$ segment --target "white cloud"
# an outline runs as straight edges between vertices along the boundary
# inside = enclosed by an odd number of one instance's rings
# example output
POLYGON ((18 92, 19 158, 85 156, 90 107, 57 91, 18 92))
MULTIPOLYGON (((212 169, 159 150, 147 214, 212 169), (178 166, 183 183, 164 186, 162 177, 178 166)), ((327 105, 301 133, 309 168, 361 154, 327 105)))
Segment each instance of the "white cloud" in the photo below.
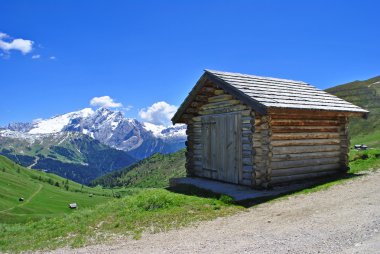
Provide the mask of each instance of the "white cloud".
POLYGON ((0 32, 0 39, 7 38, 10 36, 4 33, 0 32))
POLYGON ((4 59, 9 59, 9 54, 1 53, 0 52, 0 57, 4 59))
POLYGON ((128 106, 122 108, 122 110, 126 112, 132 109, 134 107, 132 105, 128 105, 128 106))
POLYGON ((9 35, 0 32, 0 49, 7 53, 11 50, 17 50, 23 53, 24 54, 26 54, 32 51, 33 47, 33 41, 19 38, 17 39, 12 39, 9 35))
POLYGON ((116 108, 124 106, 120 103, 115 102, 110 96, 102 96, 100 97, 95 97, 91 99, 90 104, 93 106, 98 106, 108 108, 116 108))
POLYGON ((41 56, 38 54, 34 55, 33 54, 32 59, 39 59, 41 56))
POLYGON ((51 56, 50 58, 49 56, 49 59, 54 60, 57 58, 55 56, 51 56))
POLYGON ((140 118, 145 121, 158 125, 163 125, 167 126, 171 125, 171 119, 177 110, 177 106, 168 104, 168 103, 164 101, 160 101, 155 103, 146 109, 145 108, 140 110, 139 113, 140 118))

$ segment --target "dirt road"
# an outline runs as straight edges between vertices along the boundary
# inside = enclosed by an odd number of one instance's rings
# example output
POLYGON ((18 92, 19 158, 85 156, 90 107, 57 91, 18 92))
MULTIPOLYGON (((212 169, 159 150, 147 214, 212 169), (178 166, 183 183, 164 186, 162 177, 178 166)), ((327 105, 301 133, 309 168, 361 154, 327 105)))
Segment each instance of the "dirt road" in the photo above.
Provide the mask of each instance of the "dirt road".
POLYGON ((58 250, 54 253, 278 253, 343 253, 347 254, 358 253, 380 253, 380 171, 368 175, 334 187, 326 190, 304 195, 299 195, 273 202, 264 204, 251 208, 246 212, 208 222, 204 222, 194 226, 164 233, 143 235, 142 239, 138 240, 126 239, 111 245, 105 245, 91 246, 76 250, 64 249, 58 250))

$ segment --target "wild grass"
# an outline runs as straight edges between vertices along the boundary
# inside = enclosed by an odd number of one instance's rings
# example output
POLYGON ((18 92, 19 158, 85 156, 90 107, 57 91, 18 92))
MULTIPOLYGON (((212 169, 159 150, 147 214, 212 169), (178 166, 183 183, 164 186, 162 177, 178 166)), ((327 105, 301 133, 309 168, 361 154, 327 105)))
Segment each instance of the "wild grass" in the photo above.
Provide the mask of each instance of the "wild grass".
POLYGON ((361 151, 351 150, 349 156, 350 154, 350 168, 349 173, 358 173, 364 171, 370 170, 374 170, 378 168, 380 168, 380 149, 368 149, 370 150, 361 151))
POLYGON ((364 144, 370 147, 370 148, 379 149, 380 149, 380 129, 373 131, 372 132, 358 135, 351 139, 351 143, 352 145, 359 144, 364 144))
MULTIPOLYGON (((4 212, 0 218, 4 223, 0 224, 0 252, 17 252, 35 250, 49 250, 64 246, 78 247, 83 245, 102 242, 119 235, 130 236, 137 239, 145 232, 154 233, 185 226, 198 221, 213 219, 217 217, 230 215, 243 210, 245 208, 235 204, 230 197, 213 193, 209 193, 193 188, 186 187, 180 194, 163 189, 145 188, 124 188, 104 190, 100 188, 89 188, 73 182, 69 183, 70 187, 68 192, 63 186, 58 187, 48 183, 50 178, 54 181, 63 182, 62 178, 41 172, 25 169, 4 158, 0 163, 0 207, 5 208, 19 204, 13 197, 23 196, 27 198, 42 185, 44 191, 36 195, 28 205, 14 208, 8 215, 8 219, 4 219, 4 212), (75 200, 80 204, 79 209, 75 211, 68 210, 66 206, 69 200, 75 200), (87 195, 94 192, 101 199, 97 200, 87 195), (119 193, 122 198, 118 199, 111 198, 115 193, 119 193), (83 205, 87 199, 92 201, 87 205, 83 205), (26 220, 19 220, 23 216, 30 219, 26 220), (5 167, 5 172, 1 171, 5 167)), ((290 195, 306 194, 326 189, 360 175, 364 171, 380 168, 380 149, 371 149, 366 151, 351 150, 350 155, 350 170, 345 177, 332 180, 290 195)))
POLYGON ((74 212, 67 207, 69 203, 77 203, 80 208, 91 207, 111 199, 113 193, 109 190, 104 190, 100 188, 90 188, 55 175, 39 171, 27 169, 14 163, 4 157, 0 156, 0 223, 22 223, 61 215, 74 212), (19 201, 19 198, 24 198, 24 201, 19 201))
POLYGON ((0 224, 0 251, 9 251, 16 252, 28 250, 42 250, 53 249, 62 246, 78 247, 88 243, 109 239, 114 234, 130 235, 135 238, 139 238, 143 232, 159 232, 187 225, 193 222, 213 219, 217 217, 233 214, 243 209, 242 207, 233 205, 216 199, 210 199, 173 193, 163 189, 141 189, 124 198, 113 200, 95 207, 82 209, 70 214, 23 224, 0 224))

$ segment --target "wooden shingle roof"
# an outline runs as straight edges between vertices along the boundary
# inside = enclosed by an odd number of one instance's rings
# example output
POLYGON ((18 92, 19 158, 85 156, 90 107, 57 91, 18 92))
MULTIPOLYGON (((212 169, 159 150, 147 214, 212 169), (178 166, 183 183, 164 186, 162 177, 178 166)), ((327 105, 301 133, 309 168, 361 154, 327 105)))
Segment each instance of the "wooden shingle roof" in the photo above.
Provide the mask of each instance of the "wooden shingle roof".
POLYGON ((362 113, 365 117, 368 113, 368 111, 306 83, 301 81, 290 80, 234 73, 209 70, 205 70, 205 73, 181 106, 171 121, 178 122, 180 116, 187 105, 193 98, 192 98, 202 85, 202 80, 208 79, 249 105, 262 114, 266 114, 268 108, 301 109, 310 110, 333 111, 345 112, 362 113))

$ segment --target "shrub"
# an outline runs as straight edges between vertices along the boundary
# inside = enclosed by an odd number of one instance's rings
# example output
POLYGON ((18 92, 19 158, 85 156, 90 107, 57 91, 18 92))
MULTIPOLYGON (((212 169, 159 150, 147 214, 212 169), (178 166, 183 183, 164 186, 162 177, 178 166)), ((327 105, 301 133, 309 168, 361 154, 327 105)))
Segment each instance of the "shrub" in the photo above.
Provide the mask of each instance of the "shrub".
POLYGON ((155 210, 167 208, 173 206, 175 202, 174 201, 172 196, 168 195, 165 193, 160 193, 148 192, 141 195, 137 195, 136 197, 137 203, 136 201, 136 206, 146 211, 153 211, 155 210))
POLYGON ((232 204, 234 203, 234 199, 231 197, 227 195, 222 194, 219 199, 221 201, 226 204, 232 204))

